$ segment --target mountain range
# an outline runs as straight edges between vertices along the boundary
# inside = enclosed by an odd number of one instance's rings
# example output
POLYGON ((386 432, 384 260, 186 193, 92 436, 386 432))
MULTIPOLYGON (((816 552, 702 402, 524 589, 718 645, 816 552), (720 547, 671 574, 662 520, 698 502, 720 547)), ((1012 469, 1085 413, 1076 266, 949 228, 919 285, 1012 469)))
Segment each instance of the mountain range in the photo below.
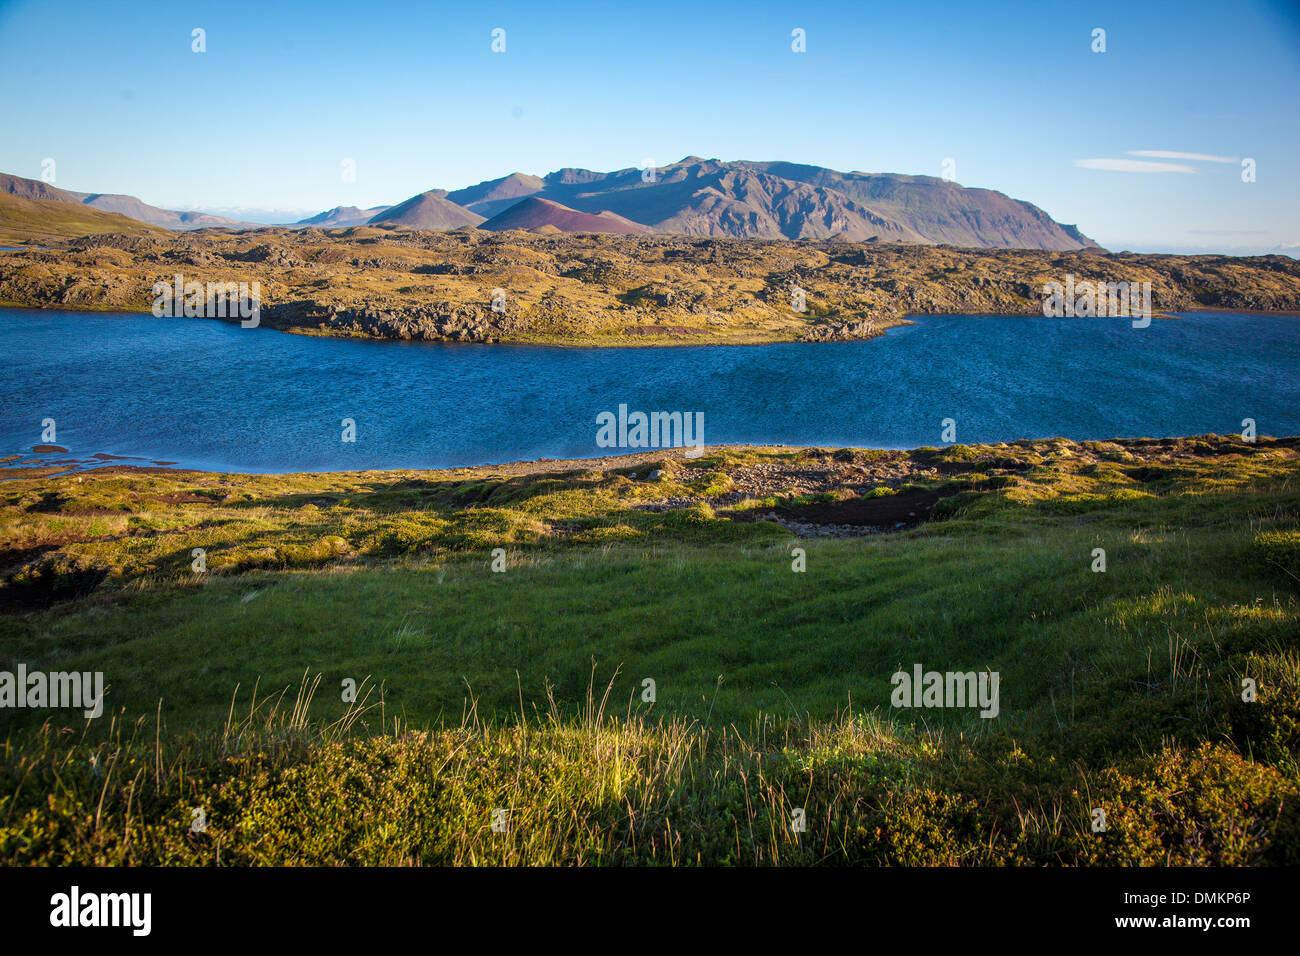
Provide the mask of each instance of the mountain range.
MULTIPOLYGON (((540 177, 519 172, 455 191, 431 189, 390 207, 339 206, 290 225, 297 227, 338 228, 369 225, 444 231, 463 229, 665 234, 764 239, 828 239, 1067 251, 1100 248, 1074 226, 1057 223, 1043 209, 992 190, 967 187, 936 177, 837 171, 823 167, 785 162, 722 161, 691 156, 654 170, 628 168, 607 173, 568 167, 540 177)), ((163 210, 129 196, 70 192, 38 181, 0 174, 0 191, 24 199, 76 203, 170 229, 251 228, 256 226, 204 213, 163 210)))
POLYGON ((316 215, 302 220, 294 225, 309 226, 321 228, 341 228, 362 225, 368 223, 373 218, 391 207, 387 206, 378 206, 364 209, 354 206, 337 206, 316 215))
MULTIPOLYGON (((570 168, 537 177, 519 173, 448 193, 445 198, 483 216, 494 217, 526 198, 544 199, 558 205, 557 220, 564 209, 590 213, 610 213, 659 233, 769 239, 842 239, 848 241, 886 240, 894 242, 1067 250, 1098 247, 1074 226, 1058 224, 1040 208, 989 189, 967 188, 941 178, 892 174, 844 173, 822 167, 781 162, 727 162, 690 156, 672 165, 648 172, 633 168, 606 173, 570 168)), ((571 231, 555 220, 560 231, 571 231)))
POLYGON ((120 214, 137 221, 174 230, 187 230, 213 227, 236 228, 248 228, 256 225, 201 212, 167 210, 147 204, 135 197, 126 195, 78 192, 61 189, 44 182, 0 173, 0 192, 25 200, 54 201, 79 204, 103 212, 120 214))

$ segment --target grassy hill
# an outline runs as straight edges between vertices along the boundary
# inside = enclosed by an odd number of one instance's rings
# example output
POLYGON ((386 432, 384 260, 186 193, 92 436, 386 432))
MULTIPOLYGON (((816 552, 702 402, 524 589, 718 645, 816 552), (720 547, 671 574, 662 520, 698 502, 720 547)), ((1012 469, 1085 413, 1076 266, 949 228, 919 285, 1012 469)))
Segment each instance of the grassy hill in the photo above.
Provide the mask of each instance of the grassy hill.
POLYGON ((654 453, 616 460, 447 471, 258 476, 102 470, 58 478, 14 469, 0 491, 2 656, 32 669, 104 671, 110 712, 88 728, 70 711, 0 710, 7 746, 0 784, 0 859, 10 863, 887 863, 1244 864, 1300 862, 1300 440, 1204 438, 1079 443, 1053 440, 915 450, 717 449, 694 461, 654 453), (891 674, 913 668, 1000 674, 1000 713, 891 707, 891 674), (206 808, 208 831, 189 833, 192 807, 206 808), (340 699, 345 678, 362 686, 358 702, 340 699), (505 833, 490 828, 494 809, 510 811, 505 833), (1256 681, 1258 698, 1242 701, 1242 679, 1256 681), (206 571, 193 571, 193 548, 206 549, 206 571), (791 831, 793 810, 804 809, 807 831, 791 831), (1093 832, 1094 809, 1106 810, 1107 830, 1093 832))
MULTIPOLYGON (((165 210, 148 204, 133 196, 70 191, 55 187, 41 181, 0 173, 0 196, 27 200, 54 201, 126 217, 132 221, 170 229, 181 229, 246 227, 250 224, 201 212, 165 210)), ((41 214, 35 218, 25 214, 17 219, 12 227, 16 234, 32 233, 38 239, 43 232, 45 237, 94 234, 105 230, 85 229, 80 232, 61 231, 61 223, 70 214, 65 210, 54 210, 47 207, 37 207, 41 214), (52 229, 44 224, 46 218, 52 219, 52 229)))
POLYGON ((131 236, 166 236, 166 230, 140 222, 121 214, 101 211, 76 203, 47 199, 27 199, 5 192, 0 192, 0 245, 35 245, 55 240, 93 235, 116 234, 131 236))

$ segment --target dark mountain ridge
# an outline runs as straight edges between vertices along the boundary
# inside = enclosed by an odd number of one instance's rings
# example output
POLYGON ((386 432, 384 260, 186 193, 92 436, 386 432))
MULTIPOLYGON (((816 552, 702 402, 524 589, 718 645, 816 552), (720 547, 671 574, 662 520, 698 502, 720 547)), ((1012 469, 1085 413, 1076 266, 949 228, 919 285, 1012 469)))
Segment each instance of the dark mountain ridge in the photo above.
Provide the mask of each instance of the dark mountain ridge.
MULTIPOLYGON (((555 229, 561 232, 612 231, 758 239, 866 241, 951 245, 972 248, 1014 248, 1071 251, 1100 248, 1074 225, 1059 224, 1039 207, 990 189, 970 188, 937 177, 838 171, 823 167, 780 161, 723 161, 692 156, 650 172, 631 167, 606 173, 569 166, 540 177, 518 172, 451 192, 433 188, 391 207, 338 206, 294 224, 336 229, 368 224, 431 230, 474 228, 492 219, 491 228, 555 229), (501 218, 526 200, 545 200, 550 206, 531 204, 501 218)), ((24 199, 76 203, 170 229, 249 228, 257 226, 203 213, 165 210, 125 195, 71 192, 40 181, 0 174, 0 190, 24 199)))
POLYGON ((1058 224, 1040 208, 989 189, 969 188, 935 177, 836 171, 822 167, 783 162, 727 162, 690 156, 647 175, 635 167, 605 173, 579 168, 563 168, 539 178, 518 173, 447 194, 448 199, 482 215, 495 216, 526 197, 544 198, 583 212, 609 211, 660 233, 748 238, 872 240, 994 248, 1035 248, 1065 251, 1098 247, 1074 226, 1058 224))

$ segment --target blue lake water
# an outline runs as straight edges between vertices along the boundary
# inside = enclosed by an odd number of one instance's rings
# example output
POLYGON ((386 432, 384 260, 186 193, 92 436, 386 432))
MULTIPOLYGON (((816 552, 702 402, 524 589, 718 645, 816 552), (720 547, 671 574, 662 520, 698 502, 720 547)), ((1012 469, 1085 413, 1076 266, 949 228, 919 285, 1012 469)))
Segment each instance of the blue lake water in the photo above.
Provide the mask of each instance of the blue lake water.
POLYGON ((702 411, 706 444, 739 443, 900 448, 941 444, 942 419, 955 419, 957 442, 972 443, 1052 436, 1086 439, 1240 432, 1243 418, 1255 418, 1260 435, 1300 434, 1300 318, 1199 313, 1134 330, 1127 319, 1063 319, 951 316, 923 318, 871 341, 846 343, 599 349, 351 341, 306 337, 206 320, 0 308, 0 455, 25 453, 42 441, 42 419, 54 418, 63 459, 105 453, 215 470, 261 472, 445 466, 618 453, 596 445, 598 412, 702 411), (343 418, 356 422, 356 442, 341 441, 343 418))

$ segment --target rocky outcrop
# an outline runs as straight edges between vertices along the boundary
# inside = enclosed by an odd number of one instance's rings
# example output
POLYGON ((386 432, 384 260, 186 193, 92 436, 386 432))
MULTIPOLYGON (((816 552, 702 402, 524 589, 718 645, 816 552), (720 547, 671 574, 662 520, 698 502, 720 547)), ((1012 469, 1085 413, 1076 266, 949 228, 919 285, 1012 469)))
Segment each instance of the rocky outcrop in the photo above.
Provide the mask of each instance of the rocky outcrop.
POLYGON ((337 231, 271 228, 239 233, 220 231, 142 236, 107 235, 51 241, 50 247, 0 255, 0 304, 149 311, 154 282, 259 282, 263 325, 311 334, 476 342, 508 341, 565 344, 817 342, 871 338, 917 314, 999 314, 1043 317, 1043 286, 1053 281, 1150 283, 1153 312, 1263 310, 1300 312, 1300 262, 1286 257, 1177 256, 1010 250, 965 250, 902 244, 748 240, 705 237, 423 231, 366 227, 337 231))
POLYGON ((448 341, 496 343, 515 326, 507 316, 492 311, 446 305, 439 307, 420 307, 397 309, 340 307, 333 304, 320 305, 312 300, 262 306, 260 319, 262 325, 287 331, 421 341, 448 341))

